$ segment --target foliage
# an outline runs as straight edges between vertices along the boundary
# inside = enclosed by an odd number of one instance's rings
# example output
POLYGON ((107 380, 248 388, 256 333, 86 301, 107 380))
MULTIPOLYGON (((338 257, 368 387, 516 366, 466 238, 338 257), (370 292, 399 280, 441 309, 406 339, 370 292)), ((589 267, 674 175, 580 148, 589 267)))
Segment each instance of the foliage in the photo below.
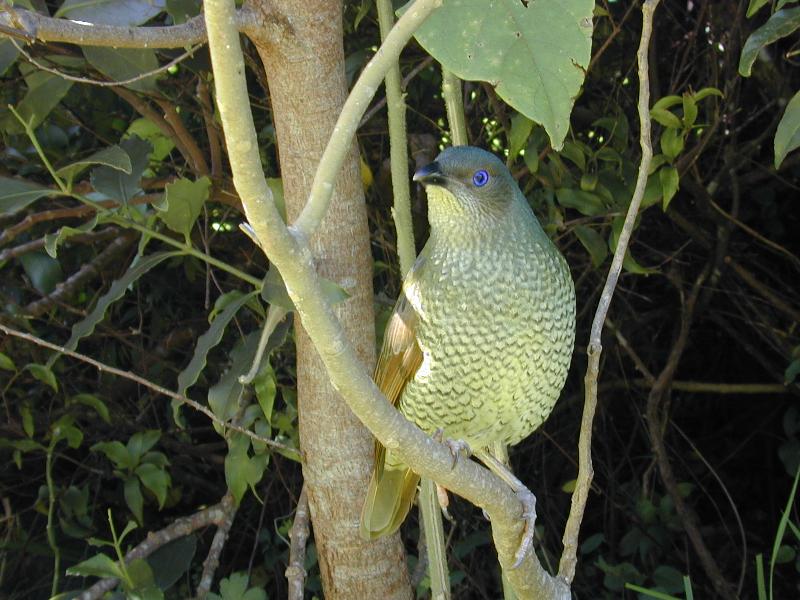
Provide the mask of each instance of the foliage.
MULTIPOLYGON (((0 576, 8 598, 46 598, 59 559, 63 590, 86 587, 104 575, 119 578, 121 592, 144 597, 187 597, 196 583, 214 534, 212 527, 163 547, 160 555, 126 565, 121 557, 151 533, 231 493, 240 510, 219 568, 218 598, 285 596, 288 528, 300 486, 294 347, 284 319, 258 357, 259 332, 271 307, 293 310, 282 282, 238 226, 243 219, 227 170, 198 166, 195 153, 211 164, 221 134, 210 104, 203 104, 211 69, 203 50, 173 68, 116 91, 69 81, 39 69, 0 41, 2 168, 0 172, 0 321, 187 396, 208 408, 215 421, 148 388, 11 336, 0 337, 0 383, 5 421, 0 427, 1 495, 8 500, 0 576), (169 126, 160 103, 175 107, 186 132, 169 126), (110 512, 129 524, 117 535, 110 512), (258 358, 254 381, 240 381, 258 358)), ((671 355, 692 282, 708 267, 685 349, 671 380, 663 432, 682 498, 703 520, 702 535, 729 580, 737 582, 744 563, 742 597, 790 597, 800 570, 800 522, 794 497, 800 460, 800 419, 796 403, 800 369, 797 159, 800 84, 791 35, 800 23, 793 3, 752 0, 732 22, 733 8, 706 1, 661 7, 652 59, 655 156, 643 207, 606 334, 595 451, 596 488, 586 516, 575 594, 586 597, 712 597, 714 590, 685 534, 683 519, 663 485, 644 417, 649 392, 671 355), (769 384, 754 394, 741 384, 769 384)), ((638 34, 637 11, 629 1, 597 5, 591 53, 579 27, 570 32, 584 45, 581 56, 557 57, 546 36, 531 34, 534 54, 504 57, 587 72, 587 80, 541 102, 525 85, 551 84, 546 70, 510 68, 492 76, 487 44, 468 65, 447 64, 469 80, 463 88, 471 142, 503 154, 544 225, 566 254, 576 281, 580 311, 578 352, 562 400, 543 431, 514 450, 514 469, 537 495, 540 514, 537 548, 546 565, 558 556, 570 482, 575 478, 572 451, 581 406, 583 359, 592 310, 631 198, 639 157, 633 50, 638 34)), ((448 139, 438 67, 422 66, 428 51, 444 63, 456 38, 430 32, 440 26, 462 27, 461 16, 450 10, 424 28, 403 56, 411 145, 431 158, 448 139)), ((376 304, 390 308, 399 283, 392 234, 386 115, 379 111, 364 122, 357 141, 364 161, 374 248, 376 304)), ((501 585, 484 520, 474 508, 454 500, 450 560, 455 597, 497 597, 501 585)), ((41 43, 26 50, 58 71, 96 79, 124 79, 178 55, 154 50, 125 52, 41 43)), ((198 3, 138 1, 87 7, 66 1, 58 13, 96 22, 177 24, 198 12, 198 3)), ((347 3, 344 39, 350 73, 362 68, 380 36, 371 2, 347 3)), ((263 170, 280 187, 273 117, 255 101, 263 170)), ((308 594, 321 592, 313 544, 306 555, 308 594)), ((248 46, 251 90, 263 80, 255 50, 248 46)), ((417 242, 425 238, 424 204, 414 203, 417 242)), ((404 531, 413 567, 418 533, 412 521, 404 531)), ((486 10, 476 24, 506 36, 486 10)), ((554 36, 560 33, 545 14, 536 23, 554 36)), ((591 14, 592 3, 578 2, 577 22, 591 14)), ((345 291, 328 281, 331 299, 345 299, 345 291)), ((526 3, 507 1, 503 9, 517 14, 526 3)), ((540 0, 527 8, 545 12, 550 5, 540 0)))

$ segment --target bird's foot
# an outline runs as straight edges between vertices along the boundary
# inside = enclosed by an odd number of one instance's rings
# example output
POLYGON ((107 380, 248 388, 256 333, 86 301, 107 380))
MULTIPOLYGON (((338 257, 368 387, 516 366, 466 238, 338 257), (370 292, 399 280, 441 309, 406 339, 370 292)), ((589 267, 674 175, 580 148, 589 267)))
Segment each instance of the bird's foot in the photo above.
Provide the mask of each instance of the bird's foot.
POLYGON ((522 517, 525 523, 522 540, 515 554, 515 560, 512 569, 515 569, 521 565, 527 555, 532 549, 535 531, 534 527, 536 518, 536 498, 532 492, 524 487, 515 490, 515 494, 522 504, 523 508, 522 517))
POLYGON ((456 440, 444 437, 444 432, 443 428, 438 428, 433 435, 433 439, 447 446, 453 458, 451 469, 455 468, 462 453, 469 457, 473 453, 467 442, 463 440, 456 440))
POLYGON ((452 522, 453 519, 448 510, 449 506, 449 497, 446 488, 434 482, 435 484, 435 489, 438 502, 443 515, 448 521, 452 522))

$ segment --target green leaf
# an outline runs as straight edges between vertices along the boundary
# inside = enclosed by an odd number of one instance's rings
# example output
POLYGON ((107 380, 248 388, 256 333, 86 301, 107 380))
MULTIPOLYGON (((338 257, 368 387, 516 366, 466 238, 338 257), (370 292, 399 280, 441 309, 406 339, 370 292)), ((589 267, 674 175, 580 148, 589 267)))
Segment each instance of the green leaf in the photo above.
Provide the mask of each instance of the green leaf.
POLYGON ((67 402, 67 406, 78 404, 84 405, 94 409, 97 414, 107 423, 111 423, 109 410, 106 404, 99 398, 93 394, 85 393, 81 393, 72 396, 67 402))
POLYGON ((0 76, 3 76, 16 61, 19 55, 19 51, 9 39, 0 40, 0 76))
POLYGON ((243 597, 248 587, 248 578, 245 573, 237 572, 231 574, 230 577, 222 579, 220 583, 220 589, 223 600, 231 600, 243 597))
POLYGON ((605 239, 595 230, 586 226, 581 225, 575 227, 574 231, 579 240, 589 253, 594 267, 597 268, 604 262, 608 254, 608 249, 605 239))
POLYGON ((187 179, 181 179, 166 185, 163 206, 157 206, 159 218, 174 232, 183 234, 188 243, 192 227, 202 211, 203 205, 208 198, 211 181, 208 177, 203 177, 193 182, 187 179))
POLYGON ((23 431, 29 438, 33 437, 35 430, 35 425, 31 408, 29 403, 25 402, 20 407, 20 413, 22 421, 23 431))
POLYGON ((4 353, 0 352, 0 369, 12 371, 16 371, 17 370, 13 360, 4 353))
POLYGON ((63 272, 57 259, 52 258, 43 252, 31 252, 19 257, 21 263, 34 288, 43 295, 48 295, 54 291, 58 283, 64 279, 63 272))
POLYGON ((560 151, 560 155, 568 159, 576 165, 581 171, 585 171, 586 166, 585 161, 586 160, 585 155, 580 145, 571 141, 566 141, 560 151))
POLYGON ((265 364, 254 380, 253 385, 256 393, 256 397, 262 412, 263 416, 267 423, 271 425, 271 421, 275 397, 277 391, 275 374, 269 362, 265 360, 265 364))
POLYGON ((662 207, 664 211, 666 211, 672 199, 678 190, 679 188, 679 175, 677 169, 672 166, 663 166, 659 172, 659 178, 662 189, 662 207))
POLYGON ((682 98, 683 102, 683 125, 685 129, 690 129, 695 124, 698 114, 698 110, 696 102, 692 94, 685 93, 682 98))
POLYGON ((701 89, 693 95, 695 102, 699 102, 703 99, 711 95, 720 97, 724 97, 723 93, 719 89, 712 87, 707 87, 701 89))
POLYGON ((791 35, 800 25, 800 8, 792 8, 778 11, 772 14, 766 23, 751 34, 747 39, 742 50, 739 65, 739 73, 746 77, 750 76, 753 64, 761 49, 770 44, 784 37, 791 35))
MULTIPOLYGON (((140 557, 127 564, 127 568, 128 574, 133 585, 129 592, 134 591, 141 594, 150 588, 154 587, 154 578, 152 570, 148 562, 140 557)), ((134 597, 131 593, 128 597, 134 597)), ((138 596, 144 598, 148 596, 138 596)))
POLYGON ((269 456, 268 454, 258 454, 250 457, 248 453, 250 446, 250 439, 243 434, 235 433, 228 438, 228 453, 225 459, 225 476, 228 487, 238 504, 241 500, 248 487, 254 488, 261 479, 266 468, 269 456))
POLYGON ((125 203, 141 191, 139 184, 143 173, 147 167, 152 149, 151 143, 134 136, 120 142, 120 146, 129 156, 131 167, 129 174, 107 166, 100 166, 93 169, 91 173, 91 183, 95 190, 108 197, 125 203))
POLYGON ((174 540, 154 551, 147 559, 153 572, 154 582, 161 590, 167 590, 179 580, 189 569, 196 551, 197 537, 193 534, 174 540))
POLYGON ((769 3, 770 0, 750 0, 746 14, 746 17, 749 18, 759 11, 762 7, 769 3))
POLYGON ((114 440, 109 442, 99 442, 91 446, 91 450, 102 452, 110 460, 114 463, 117 469, 122 470, 126 470, 134 467, 136 462, 128 450, 128 448, 119 441, 114 440))
MULTIPOLYGON (((184 396, 187 389, 195 383, 206 364, 208 354, 221 340, 228 324, 237 313, 253 297, 259 292, 255 291, 247 294, 242 294, 237 300, 228 302, 224 309, 216 316, 208 330, 198 338, 194 353, 189 363, 178 376, 178 392, 184 396)), ((224 297, 219 297, 218 302, 224 297)), ((230 293, 225 297, 230 297, 230 293)))
POLYGON ((511 118, 511 125, 509 135, 508 163, 514 162, 520 151, 526 146, 529 137, 534 126, 534 122, 521 113, 515 113, 511 118))
POLYGON ((71 336, 65 345, 66 349, 73 350, 77 347, 79 341, 93 332, 95 327, 104 317, 109 306, 122 297, 130 286, 143 275, 166 259, 182 255, 181 251, 159 253, 142 258, 121 277, 114 282, 108 291, 98 301, 95 307, 88 316, 73 326, 71 336))
POLYGON ((136 475, 138 476, 142 484, 155 495, 159 504, 159 509, 163 508, 171 482, 170 474, 151 463, 141 463, 135 470, 136 475))
POLYGON ((72 236, 86 233, 93 230, 98 222, 99 216, 96 212, 92 218, 77 227, 63 226, 55 234, 49 233, 44 235, 44 245, 46 253, 54 260, 57 256, 57 250, 60 245, 72 236))
POLYGON ((57 174, 71 181, 82 171, 90 165, 103 165, 122 172, 126 174, 130 174, 132 170, 131 160, 127 153, 118 144, 102 149, 85 158, 79 160, 58 169, 57 174))
POLYGON ((55 442, 66 440, 69 446, 74 449, 79 447, 83 440, 83 434, 74 424, 74 417, 71 415, 64 415, 51 425, 50 432, 51 439, 55 442))
POLYGON ((590 192, 586 192, 579 189, 567 188, 558 188, 555 191, 558 202, 561 206, 576 209, 582 214, 589 216, 596 216, 606 213, 606 208, 603 203, 601 198, 597 194, 590 192))
POLYGON ((651 109, 650 114, 651 118, 666 128, 679 129, 682 127, 682 122, 677 116, 668 110, 655 107, 651 109))
MULTIPOLYGON (((26 94, 16 107, 19 116, 33 129, 39 126, 58 104, 71 88, 74 83, 58 76, 44 71, 33 71, 24 78, 28 88, 26 94)), ((3 127, 8 134, 20 134, 24 132, 24 128, 10 112, 4 119, 3 127)))
POLYGON ((684 139, 680 129, 668 128, 663 131, 661 136, 660 143, 662 151, 670 160, 674 160, 680 154, 684 147, 684 139))
POLYGON ((151 449, 159 440, 161 436, 161 430, 147 430, 133 434, 130 438, 126 446, 134 465, 138 464, 145 453, 151 449))
POLYGON ((682 100, 681 96, 675 95, 668 95, 661 98, 655 102, 651 110, 656 110, 669 112, 667 109, 677 105, 681 104, 682 100))
POLYGON ((126 503, 130 509, 139 524, 143 524, 143 498, 138 477, 132 476, 125 479, 124 486, 124 495, 126 503))
POLYGON ((263 281, 260 295, 262 299, 271 305, 273 304, 282 308, 288 312, 293 312, 295 308, 293 302, 289 296, 282 278, 277 268, 271 265, 266 276, 263 281))
MULTIPOLYGON (((112 81, 126 81, 138 76, 158 69, 159 63, 154 50, 141 48, 110 48, 95 46, 81 46, 82 51, 88 62, 112 81)), ((157 92, 157 75, 152 75, 123 85, 128 88, 141 92, 157 92)))
POLYGON ((29 371, 30 371, 34 378, 44 383, 50 387, 56 392, 58 391, 58 384, 55 375, 49 367, 45 365, 34 363, 30 363, 24 368, 29 371))
POLYGON ((679 593, 684 591, 683 574, 673 567, 665 565, 659 565, 653 572, 653 579, 657 586, 667 593, 679 593))
POLYGON ((108 578, 110 577, 122 579, 123 575, 118 563, 113 560, 105 554, 98 554, 82 562, 67 569, 65 574, 73 576, 93 577, 108 578))
POLYGON ((458 2, 446 2, 432 14, 415 33, 417 40, 442 65, 462 79, 486 81, 493 85, 501 98, 518 111, 545 127, 555 150, 560 149, 569 127, 569 119, 574 101, 580 90, 590 58, 594 1, 590 0, 564 0, 560 2, 505 0, 489 3, 482 0, 462 0, 458 2))
POLYGON ((171 151, 175 145, 173 139, 164 134, 158 126, 151 121, 145 118, 140 118, 133 121, 126 131, 125 139, 136 136, 150 143, 153 149, 151 155, 151 159, 156 162, 162 161, 171 151))
POLYGON ((788 153, 800 146, 800 90, 792 98, 787 105, 785 111, 777 128, 774 140, 775 164, 775 168, 778 169, 788 153))
POLYGON ((0 177, 0 214, 8 215, 12 215, 21 210, 40 198, 57 195, 61 192, 23 180, 4 177, 0 177))

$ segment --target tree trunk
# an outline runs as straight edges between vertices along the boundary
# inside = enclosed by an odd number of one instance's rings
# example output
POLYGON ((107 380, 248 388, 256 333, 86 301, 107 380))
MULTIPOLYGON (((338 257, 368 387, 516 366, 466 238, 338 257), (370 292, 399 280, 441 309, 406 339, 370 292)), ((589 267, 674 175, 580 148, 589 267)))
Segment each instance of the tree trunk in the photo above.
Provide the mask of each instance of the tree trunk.
MULTIPOLYGON (((303 468, 326 599, 411 598, 404 549, 397 535, 367 543, 358 536, 359 518, 373 458, 373 439, 330 385, 326 371, 306 333, 299 327, 297 333, 297 368, 301 450, 304 462, 303 468)), ((257 46, 267 74, 279 150, 281 171, 289 222, 294 220, 306 202, 317 165, 347 95, 342 38, 342 6, 338 0, 275 0, 261 4, 266 24, 280 22, 281 36, 276 44, 257 46)), ((310 241, 320 275, 337 283, 351 295, 348 300, 335 306, 336 313, 362 361, 372 367, 375 357, 371 251, 357 149, 354 144, 336 185, 328 214, 310 241)))

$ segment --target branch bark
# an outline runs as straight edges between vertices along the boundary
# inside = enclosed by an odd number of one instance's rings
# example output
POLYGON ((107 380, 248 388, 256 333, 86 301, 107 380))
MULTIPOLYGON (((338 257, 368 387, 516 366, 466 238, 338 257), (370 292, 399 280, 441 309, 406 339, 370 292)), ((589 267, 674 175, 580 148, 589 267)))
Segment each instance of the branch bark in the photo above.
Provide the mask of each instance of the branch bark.
POLYGON ((650 94, 648 56, 649 43, 652 31, 653 14, 660 0, 646 0, 642 8, 643 22, 639 48, 637 54, 639 82, 638 110, 640 122, 640 143, 642 154, 635 188, 618 241, 612 262, 592 324, 588 349, 588 364, 585 379, 585 401, 578 445, 579 467, 575 490, 572 497, 570 512, 563 536, 564 549, 559 566, 559 576, 571 583, 575 575, 579 532, 593 477, 591 449, 592 426, 597 403, 597 390, 602 344, 601 336, 604 324, 627 250, 646 185, 652 154, 650 131, 650 94))

